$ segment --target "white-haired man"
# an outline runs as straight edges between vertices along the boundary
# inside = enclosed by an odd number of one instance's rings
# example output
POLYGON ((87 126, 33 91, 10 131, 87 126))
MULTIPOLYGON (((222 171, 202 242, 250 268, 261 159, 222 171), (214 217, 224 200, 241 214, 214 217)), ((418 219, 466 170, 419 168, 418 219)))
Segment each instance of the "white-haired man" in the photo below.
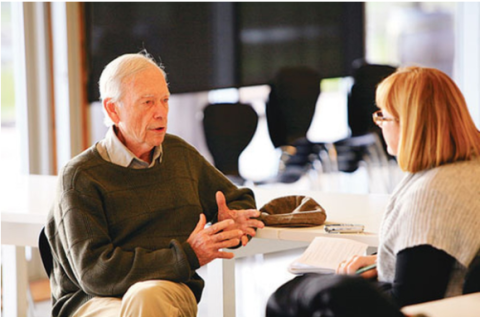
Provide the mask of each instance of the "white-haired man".
POLYGON ((255 228, 263 227, 263 223, 252 218, 259 216, 251 190, 239 189, 203 158, 194 148, 178 137, 166 133, 169 93, 165 73, 146 53, 122 55, 106 66, 100 78, 100 91, 104 109, 112 124, 105 138, 70 161, 63 169, 59 177, 58 194, 46 226, 46 234, 52 249, 54 264, 51 280, 54 316, 196 316, 198 304, 205 284, 195 270, 217 258, 232 258, 233 254, 221 249, 247 244, 249 235, 255 236, 255 228), (215 224, 205 228, 207 221, 215 224))

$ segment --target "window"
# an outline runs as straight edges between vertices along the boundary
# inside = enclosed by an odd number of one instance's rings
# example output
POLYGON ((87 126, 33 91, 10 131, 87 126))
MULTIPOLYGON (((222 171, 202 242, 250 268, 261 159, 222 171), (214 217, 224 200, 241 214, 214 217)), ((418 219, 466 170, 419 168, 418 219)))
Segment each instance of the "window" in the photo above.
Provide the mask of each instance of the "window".
POLYGON ((11 3, 2 1, 1 6, 1 98, 1 134, 0 153, 1 157, 0 172, 3 177, 19 172, 20 168, 19 158, 20 154, 18 135, 16 127, 15 95, 14 72, 14 58, 12 24, 11 3))
POLYGON ((368 2, 366 6, 366 52, 368 63, 389 64, 395 66, 417 64, 424 66, 438 68, 452 77, 454 64, 456 3, 420 2, 368 2))

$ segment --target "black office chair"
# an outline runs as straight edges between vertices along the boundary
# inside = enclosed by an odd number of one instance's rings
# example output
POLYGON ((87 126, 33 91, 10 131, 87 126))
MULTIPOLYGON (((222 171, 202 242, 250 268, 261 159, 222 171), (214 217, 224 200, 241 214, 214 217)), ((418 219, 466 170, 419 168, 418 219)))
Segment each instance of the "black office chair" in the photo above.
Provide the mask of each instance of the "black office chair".
POLYGON ((393 189, 395 185, 394 180, 391 174, 391 165, 379 136, 373 132, 362 135, 349 137, 333 143, 333 151, 330 151, 330 157, 332 162, 333 170, 349 174, 355 172, 361 167, 365 168, 368 178, 368 188, 369 192, 376 192, 379 190, 385 193, 390 193, 393 189))
POLYGON ((231 104, 210 104, 205 107, 204 112, 203 125, 207 146, 213 158, 215 166, 230 179, 238 185, 242 185, 245 181, 239 172, 239 156, 251 141, 255 133, 258 122, 258 116, 256 112, 250 105, 241 103, 231 104))
POLYGON ((378 166, 388 166, 387 156, 383 149, 383 147, 377 134, 371 132, 363 135, 354 136, 337 141, 333 143, 336 154, 336 163, 338 171, 349 173, 355 172, 363 162, 367 168, 372 168, 378 166))
POLYGON ((375 101, 376 88, 381 81, 396 71, 395 67, 388 65, 382 65, 368 64, 357 60, 354 64, 354 71, 353 76, 354 82, 348 96, 348 122, 352 136, 364 135, 371 132, 381 135, 381 130, 372 120, 372 113, 378 110, 375 101))
POLYGON ((381 81, 396 71, 395 67, 388 65, 384 65, 370 64, 366 63, 361 60, 356 60, 353 65, 354 70, 353 75, 354 82, 349 93, 347 105, 348 121, 352 137, 364 135, 372 132, 378 135, 385 153, 389 159, 395 159, 386 152, 387 147, 382 135, 381 129, 372 121, 372 113, 378 110, 375 100, 376 88, 381 81))
POLYGON ((387 65, 379 65, 367 64, 360 60, 354 62, 354 71, 353 76, 354 82, 348 95, 348 122, 351 132, 351 136, 333 143, 334 153, 333 157, 332 170, 347 173, 353 173, 361 166, 366 166, 370 184, 379 182, 372 175, 380 175, 384 187, 383 191, 389 193, 394 188, 393 180, 389 172, 390 165, 389 160, 395 159, 386 152, 386 144, 383 138, 381 130, 372 120, 372 113, 378 109, 375 103, 375 96, 377 85, 385 78, 396 71, 395 67, 387 65), (373 173, 374 169, 378 167, 377 173, 373 173))
POLYGON ((53 269, 53 259, 50 246, 47 238, 45 234, 45 228, 42 228, 42 229, 39 236, 39 249, 43 265, 48 277, 50 277, 51 273, 53 269))
POLYGON ((321 78, 318 72, 312 69, 305 67, 285 67, 280 70, 270 84, 271 89, 266 106, 266 112, 269 134, 275 148, 282 146, 292 145, 298 139, 305 138, 313 118, 317 101, 320 94, 320 84, 321 78))
POLYGON ((306 136, 315 112, 316 104, 320 94, 320 83, 321 79, 320 74, 316 71, 307 67, 285 67, 280 70, 270 84, 271 89, 268 100, 266 104, 266 114, 269 134, 272 142, 275 148, 280 148, 282 152, 279 174, 274 181, 289 183, 297 181, 310 167, 312 159, 311 155, 321 144, 315 144, 309 141, 306 136))

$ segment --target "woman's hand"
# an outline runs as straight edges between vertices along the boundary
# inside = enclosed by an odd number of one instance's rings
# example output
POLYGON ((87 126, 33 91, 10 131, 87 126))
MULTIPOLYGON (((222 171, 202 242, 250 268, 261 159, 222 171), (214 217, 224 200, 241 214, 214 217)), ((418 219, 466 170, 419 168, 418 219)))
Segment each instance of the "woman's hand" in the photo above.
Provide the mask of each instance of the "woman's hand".
MULTIPOLYGON (((377 259, 377 255, 372 255, 370 256, 354 256, 340 263, 336 271, 337 274, 347 274, 351 275, 355 274, 357 270, 363 267, 376 263, 377 259)), ((378 273, 376 267, 361 274, 361 276, 367 279, 373 278, 377 277, 378 273)))

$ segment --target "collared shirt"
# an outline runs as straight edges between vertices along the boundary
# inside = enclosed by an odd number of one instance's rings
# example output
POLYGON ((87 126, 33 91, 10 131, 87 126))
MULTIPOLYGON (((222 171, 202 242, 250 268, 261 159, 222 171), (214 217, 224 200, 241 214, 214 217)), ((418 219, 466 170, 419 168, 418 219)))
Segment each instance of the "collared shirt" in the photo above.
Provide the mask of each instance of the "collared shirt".
POLYGON ((151 163, 142 160, 133 154, 118 138, 115 132, 114 126, 112 125, 107 132, 104 139, 97 143, 97 149, 102 158, 107 161, 124 167, 136 169, 143 169, 153 167, 157 161, 161 162, 163 153, 162 145, 155 147, 151 163))

